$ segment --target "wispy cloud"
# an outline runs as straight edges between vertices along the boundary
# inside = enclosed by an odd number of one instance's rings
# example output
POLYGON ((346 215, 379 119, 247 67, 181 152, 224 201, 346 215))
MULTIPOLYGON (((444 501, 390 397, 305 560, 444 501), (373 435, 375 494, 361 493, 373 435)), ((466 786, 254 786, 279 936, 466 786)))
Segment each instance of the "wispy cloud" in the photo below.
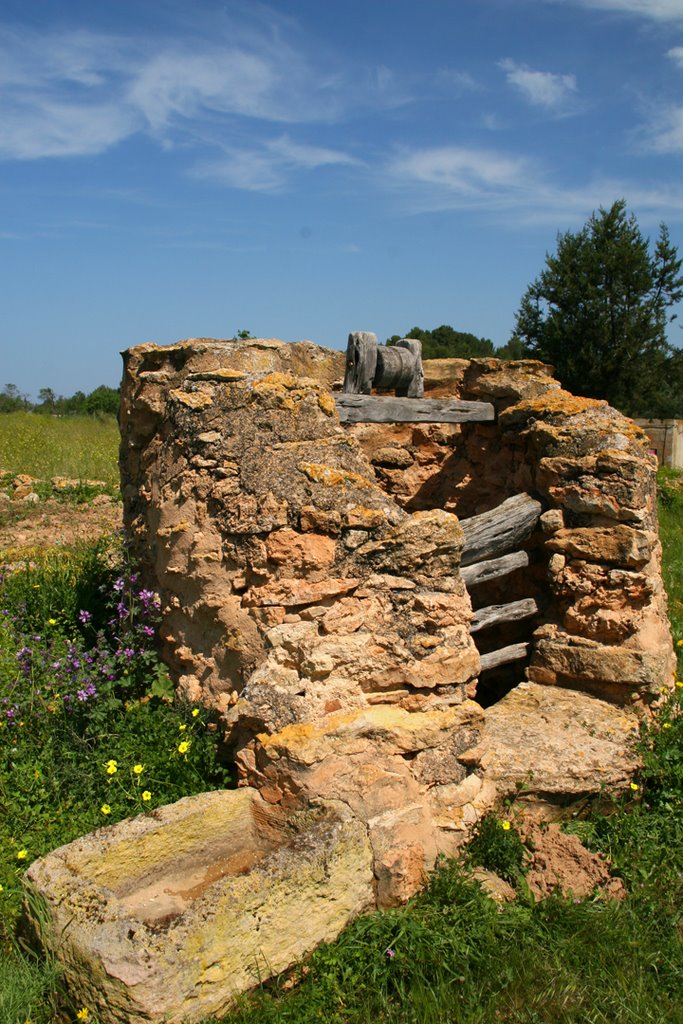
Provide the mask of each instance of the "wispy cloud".
POLYGON ((508 83, 517 88, 531 104, 550 110, 560 110, 565 108, 568 100, 577 92, 577 85, 575 76, 571 74, 558 74, 550 72, 534 70, 523 65, 518 64, 509 58, 498 62, 501 69, 505 71, 508 83))
POLYGON ((666 153, 683 152, 683 106, 675 106, 658 113, 648 130, 650 146, 655 152, 666 153))
MULTIPOLYGON (((683 0, 573 0, 573 2, 585 8, 615 12, 653 19, 660 22, 683 21, 683 0)), ((549 0, 554 3, 565 3, 567 0, 549 0)))
POLYGON ((228 150, 221 157, 198 162, 192 172, 194 177, 210 180, 232 187, 251 191, 274 192, 281 191, 287 183, 291 173, 298 170, 313 170, 324 166, 357 164, 357 159, 339 150, 299 143, 293 140, 286 134, 250 148, 236 148, 228 150))
POLYGON ((210 39, 200 35, 151 41, 82 31, 42 33, 27 29, 6 31, 0 42, 0 85, 3 91, 3 115, 0 124, 0 159, 19 160, 101 154, 136 133, 147 133, 168 148, 181 146, 203 152, 204 166, 222 167, 222 179, 239 187, 272 188, 281 186, 286 171, 351 161, 345 154, 297 142, 285 136, 264 145, 258 140, 265 127, 328 124, 355 117, 358 111, 388 109, 409 99, 389 69, 381 66, 360 68, 335 63, 307 40, 305 46, 288 21, 264 13, 241 25, 223 23, 210 39), (229 152, 228 170, 221 154, 229 152))
POLYGON ((485 150, 448 146, 401 152, 388 163, 387 171, 392 181, 397 185, 423 186, 422 197, 428 201, 437 201, 437 208, 475 207, 498 205, 502 200, 507 206, 511 196, 519 190, 524 190, 529 171, 528 163, 525 159, 485 150))
POLYGON ((667 51, 667 56, 673 60, 678 64, 679 68, 683 69, 683 46, 677 46, 679 47, 674 47, 667 51))
POLYGON ((580 223, 599 206, 610 206, 617 198, 624 197, 644 221, 656 223, 662 219, 681 221, 683 217, 683 186, 659 187, 648 190, 627 180, 602 179, 577 187, 565 186, 552 180, 541 165, 524 157, 514 157, 509 154, 456 147, 403 151, 391 159, 383 171, 402 198, 405 210, 414 213, 428 211, 466 210, 482 212, 504 225, 541 224, 555 225, 580 223))

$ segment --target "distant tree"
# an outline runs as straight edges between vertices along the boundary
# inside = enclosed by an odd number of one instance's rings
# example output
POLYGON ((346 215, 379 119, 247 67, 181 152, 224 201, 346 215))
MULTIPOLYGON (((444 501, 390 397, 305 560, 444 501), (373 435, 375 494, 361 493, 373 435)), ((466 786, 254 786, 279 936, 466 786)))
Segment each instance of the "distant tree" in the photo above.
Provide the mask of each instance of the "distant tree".
POLYGON ((424 330, 418 327, 414 327, 404 335, 395 335, 388 339, 386 344, 390 346, 395 344, 401 337, 414 338, 422 342, 422 355, 424 359, 441 358, 470 358, 494 355, 494 344, 488 339, 478 337, 468 332, 455 331, 450 325, 442 325, 432 330, 424 330))
POLYGON ((505 346, 496 348, 495 353, 496 358, 507 361, 513 360, 517 360, 526 358, 526 353, 524 345, 520 338, 512 336, 505 346))
POLYGON ((579 232, 558 234, 556 254, 546 256, 546 267, 526 291, 517 314, 514 339, 522 342, 527 354, 552 363, 562 384, 575 394, 604 399, 629 415, 651 415, 667 382, 673 351, 666 338, 666 323, 675 318, 667 311, 683 297, 682 262, 675 247, 671 244, 666 226, 662 223, 653 253, 639 229, 635 216, 627 213, 625 200, 617 200, 608 211, 601 207, 579 232))
POLYGON ((238 330, 233 337, 235 341, 236 340, 248 340, 253 338, 252 334, 247 330, 238 330))
POLYGON ((60 397, 57 404, 58 412, 62 415, 85 415, 87 411, 86 406, 87 396, 83 391, 79 390, 72 396, 66 398, 60 397))
POLYGON ((15 384, 6 384, 3 390, 0 394, 0 412, 13 412, 26 410, 31 407, 27 395, 21 393, 15 384))
POLYGON ((118 413, 120 399, 119 390, 103 385, 101 385, 86 396, 84 403, 84 411, 89 414, 108 415, 117 415, 118 413))
POLYGON ((40 404, 35 410, 39 412, 52 413, 56 412, 57 397, 52 388, 45 387, 40 389, 38 395, 40 404))

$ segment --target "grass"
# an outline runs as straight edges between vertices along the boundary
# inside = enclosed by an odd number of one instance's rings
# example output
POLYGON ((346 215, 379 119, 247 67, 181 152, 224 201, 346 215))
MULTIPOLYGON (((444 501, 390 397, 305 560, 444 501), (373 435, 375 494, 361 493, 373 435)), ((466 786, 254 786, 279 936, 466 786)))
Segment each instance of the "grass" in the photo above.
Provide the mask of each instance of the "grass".
MULTIPOLYGON (((683 1024, 683 686, 678 686, 640 738, 643 766, 630 799, 601 804, 598 812, 567 826, 593 848, 606 854, 629 890, 621 903, 594 898, 578 902, 556 896, 534 905, 522 880, 522 853, 514 826, 503 831, 495 820, 481 823, 470 850, 472 858, 502 870, 518 888, 518 899, 502 907, 490 900, 461 863, 446 862, 434 873, 427 888, 406 906, 368 915, 356 920, 335 942, 321 946, 306 963, 243 998, 223 1024, 430 1024, 683 1024)), ((155 596, 141 589, 123 549, 116 540, 44 554, 0 578, 0 1020, 0 1024, 47 1024, 80 1019, 62 992, 56 966, 31 956, 19 946, 15 933, 23 870, 35 857, 104 823, 227 782, 203 708, 177 703, 153 646, 159 611, 155 596)), ((663 472, 660 477, 660 511, 665 577, 675 638, 683 640, 683 475, 663 472)), ((45 474, 60 473, 53 462, 45 474)))
POLYGON ((61 476, 76 480, 100 480, 112 486, 119 486, 118 455, 119 433, 115 418, 79 416, 59 418, 29 413, 17 412, 0 415, 0 471, 14 475, 22 473, 41 480, 48 480, 54 476, 61 476))

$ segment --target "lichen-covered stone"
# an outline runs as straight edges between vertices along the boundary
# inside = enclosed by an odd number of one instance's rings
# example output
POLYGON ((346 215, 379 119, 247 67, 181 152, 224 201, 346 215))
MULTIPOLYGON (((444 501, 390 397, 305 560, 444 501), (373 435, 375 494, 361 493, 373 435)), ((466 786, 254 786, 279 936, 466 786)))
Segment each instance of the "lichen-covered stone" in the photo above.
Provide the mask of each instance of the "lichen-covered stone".
POLYGON ((203 794, 101 830, 35 861, 26 874, 26 916, 46 947, 59 957, 72 999, 104 1024, 147 1024, 165 1021, 193 1021, 224 1014, 236 996, 264 978, 288 968, 322 941, 331 941, 351 919, 374 904, 372 853, 365 826, 340 805, 288 820, 249 789, 203 794))

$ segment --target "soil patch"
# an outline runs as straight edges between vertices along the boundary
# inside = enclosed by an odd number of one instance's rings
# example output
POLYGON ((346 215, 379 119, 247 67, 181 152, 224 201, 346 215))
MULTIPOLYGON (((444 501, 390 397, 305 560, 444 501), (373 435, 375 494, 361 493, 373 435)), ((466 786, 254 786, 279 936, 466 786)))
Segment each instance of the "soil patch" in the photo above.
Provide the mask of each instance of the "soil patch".
POLYGON ((622 880, 611 876, 608 863, 599 855, 588 850, 576 836, 562 833, 557 825, 553 824, 545 827, 532 826, 525 835, 525 842, 531 853, 531 863, 525 878, 530 890, 536 899, 543 899, 559 889, 564 895, 580 899, 587 899, 597 891, 610 898, 621 899, 627 894, 622 880))
POLYGON ((41 550, 62 546, 69 546, 81 541, 91 542, 122 527, 122 504, 107 495, 98 495, 89 502, 80 504, 69 503, 52 499, 35 503, 7 499, 0 504, 0 557, 2 561, 14 560, 41 550))

